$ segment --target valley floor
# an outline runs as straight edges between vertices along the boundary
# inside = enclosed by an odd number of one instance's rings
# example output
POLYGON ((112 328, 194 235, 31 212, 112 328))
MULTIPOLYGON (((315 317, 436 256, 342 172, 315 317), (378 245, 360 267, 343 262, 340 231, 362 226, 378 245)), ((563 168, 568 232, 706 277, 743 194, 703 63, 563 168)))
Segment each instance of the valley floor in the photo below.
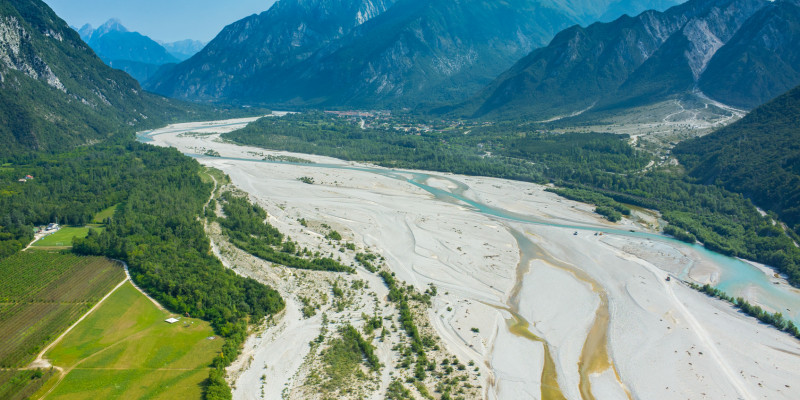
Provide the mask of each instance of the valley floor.
MULTIPOLYGON (((558 398, 577 399, 700 399, 800 399, 800 342, 734 310, 731 306, 690 289, 677 278, 714 283, 724 271, 714 260, 695 248, 657 236, 658 215, 643 211, 616 224, 600 219, 591 206, 566 200, 544 190, 544 186, 500 179, 381 169, 329 158, 244 147, 221 142, 218 133, 242 126, 251 120, 201 124, 182 124, 146 134, 154 145, 175 147, 187 154, 214 154, 220 157, 200 156, 199 162, 227 173, 235 186, 269 211, 270 222, 302 245, 318 248, 322 235, 298 223, 298 219, 331 226, 356 245, 384 257, 389 268, 422 293, 432 284, 439 290, 426 316, 450 354, 478 367, 481 391, 486 399, 558 398), (267 155, 299 157, 319 164, 294 164, 262 161, 267 155), (302 183, 299 177, 313 177, 314 184, 302 183)), ((287 300, 287 310, 247 342, 244 354, 230 370, 237 399, 278 398, 305 398, 301 385, 308 368, 309 343, 322 328, 321 317, 302 318, 297 292, 314 296, 315 281, 337 279, 330 275, 293 272, 252 261, 217 239, 214 247, 229 267, 275 286, 287 300)), ((388 366, 377 380, 371 398, 382 398, 394 371, 391 345, 378 346, 378 356, 388 366)), ((364 280, 383 299, 387 291, 377 276, 359 267, 355 278, 364 280)), ((361 321, 361 311, 336 313, 337 320, 361 321)), ((370 315, 374 306, 364 295, 355 301, 370 315)), ((751 289, 743 294, 758 304, 759 290, 751 289)))

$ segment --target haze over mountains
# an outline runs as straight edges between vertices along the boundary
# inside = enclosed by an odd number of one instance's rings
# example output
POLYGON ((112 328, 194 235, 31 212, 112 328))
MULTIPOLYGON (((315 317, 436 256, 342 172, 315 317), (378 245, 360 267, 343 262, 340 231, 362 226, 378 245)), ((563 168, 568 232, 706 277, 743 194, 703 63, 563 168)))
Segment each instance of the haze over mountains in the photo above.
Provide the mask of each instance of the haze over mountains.
POLYGON ((186 39, 175 42, 168 42, 158 41, 158 43, 166 49, 169 53, 180 61, 183 61, 191 57, 200 51, 207 44, 198 40, 186 39))
POLYGON ((148 37, 137 32, 131 32, 117 19, 111 19, 96 29, 87 24, 77 30, 81 37, 97 54, 105 63, 117 69, 123 70, 142 83, 146 81, 166 64, 173 64, 187 59, 202 49, 204 43, 189 39, 172 43, 159 43, 148 37))
POLYGON ((723 103, 747 109, 752 108, 782 93, 800 83, 800 10, 796 0, 693 0, 664 12, 648 11, 636 17, 623 17, 611 23, 597 23, 585 28, 576 26, 559 33, 548 46, 534 51, 503 74, 461 110, 468 115, 528 115, 544 117, 570 113, 589 108, 598 111, 648 104, 698 90, 723 103))
POLYGON ((621 12, 636 12, 647 7, 665 7, 677 2, 660 0, 647 2, 509 0, 501 2, 487 2, 472 0, 449 2, 426 0, 342 0, 332 1, 310 0, 283 0, 262 14, 249 17, 228 26, 197 56, 152 79, 147 88, 164 95, 193 100, 251 103, 353 107, 398 107, 462 99, 478 90, 533 49, 547 43, 558 30, 577 23, 586 23, 621 12))

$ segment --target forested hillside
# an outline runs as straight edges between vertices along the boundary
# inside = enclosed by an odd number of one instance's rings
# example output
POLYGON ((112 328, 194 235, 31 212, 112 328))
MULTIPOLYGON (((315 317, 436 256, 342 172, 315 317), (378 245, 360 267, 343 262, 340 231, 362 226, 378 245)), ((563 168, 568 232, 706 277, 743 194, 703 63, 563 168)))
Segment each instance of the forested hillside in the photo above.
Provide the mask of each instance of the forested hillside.
POLYGON ((736 123, 703 137, 682 142, 675 149, 675 153, 690 171, 690 175, 703 183, 720 185, 732 191, 741 193, 766 210, 774 211, 796 233, 800 232, 800 86, 758 108, 736 123))
POLYGON ((199 108, 144 92, 135 80, 125 73, 106 66, 72 29, 45 4, 38 0, 0 1, 0 143, 0 156, 32 149, 50 151, 63 149, 104 139, 123 126, 156 126, 178 118, 187 119, 198 118, 199 108))

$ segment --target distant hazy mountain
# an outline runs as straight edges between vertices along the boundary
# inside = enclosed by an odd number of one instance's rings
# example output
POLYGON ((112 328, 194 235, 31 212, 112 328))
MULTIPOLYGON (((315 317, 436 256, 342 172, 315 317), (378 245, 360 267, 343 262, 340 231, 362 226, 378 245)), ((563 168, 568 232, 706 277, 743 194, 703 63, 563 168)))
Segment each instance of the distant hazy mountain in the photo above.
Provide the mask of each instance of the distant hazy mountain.
POLYGON ((797 0, 692 0, 663 12, 647 11, 635 17, 623 17, 609 23, 597 23, 585 28, 577 26, 561 31, 548 46, 534 51, 504 73, 463 108, 464 113, 474 115, 523 115, 546 117, 574 112, 588 108, 600 111, 647 104, 699 89, 718 101, 746 108, 752 108, 800 83, 800 70, 798 38, 799 13, 797 0))
POLYGON ((584 25, 599 21, 611 21, 623 15, 637 15, 646 10, 664 10, 670 7, 685 2, 681 0, 609 0, 550 0, 548 1, 539 1, 542 5, 561 10, 568 16, 579 24, 584 25))
POLYGON ((428 0, 281 0, 263 14, 250 16, 227 27, 204 49, 193 58, 154 77, 147 85, 148 89, 165 95, 189 99, 218 101, 222 100, 254 103, 370 107, 414 106, 422 102, 450 101, 463 98, 479 89, 535 47, 545 44, 559 30, 570 25, 594 20, 608 13, 637 10, 646 5, 664 6, 678 2, 659 0, 646 2, 598 0, 510 0, 491 2, 475 0, 446 1, 428 0))
POLYGON ((135 32, 131 32, 122 25, 119 20, 112 19, 95 30, 88 24, 78 30, 83 39, 97 54, 104 62, 113 67, 125 71, 135 78, 140 82, 146 81, 164 64, 180 62, 178 58, 169 53, 164 47, 148 37, 135 32))
POLYGON ((122 127, 136 124, 164 122, 177 108, 172 101, 143 92, 138 83, 125 73, 106 66, 73 30, 40 0, 0 1, 0 144, 0 155, 14 154, 24 149, 52 150, 70 147, 105 138, 122 127))
POLYGON ((171 55, 181 61, 183 61, 197 54, 207 44, 200 41, 188 39, 170 43, 164 42, 159 42, 171 55))
POLYGON ((690 175, 704 183, 721 185, 730 190, 741 193, 762 208, 776 212, 795 232, 800 232, 800 123, 800 86, 754 110, 740 121, 706 136, 682 142, 673 150, 679 159, 690 171, 690 175))
MULTIPOLYGON (((663 0, 635 1, 636 0, 621 0, 610 4, 605 8, 605 12, 598 18, 594 18, 600 22, 609 22, 614 20, 623 15, 634 16, 639 14, 647 10, 665 10, 675 5, 683 3, 685 1, 663 0)), ((587 0, 587 2, 592 3, 592 0, 587 0)))

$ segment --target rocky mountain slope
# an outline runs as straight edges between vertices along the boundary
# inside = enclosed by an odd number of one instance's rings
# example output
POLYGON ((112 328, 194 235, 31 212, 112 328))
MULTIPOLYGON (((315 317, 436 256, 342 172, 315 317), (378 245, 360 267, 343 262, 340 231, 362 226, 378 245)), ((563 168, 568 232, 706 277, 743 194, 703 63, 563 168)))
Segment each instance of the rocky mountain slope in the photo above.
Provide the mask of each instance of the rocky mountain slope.
POLYGON ((717 52, 707 66, 698 83, 699 88, 710 96, 719 99, 724 99, 730 104, 738 107, 749 108, 767 101, 791 87, 800 83, 800 1, 778 1, 761 10, 748 19, 730 41, 717 52))
POLYGON ((467 115, 525 115, 543 118, 572 113, 586 109, 598 112, 648 104, 700 89, 717 101, 745 108, 752 108, 800 83, 800 65, 798 61, 798 5, 796 0, 692 0, 663 12, 647 11, 635 17, 623 17, 610 23, 597 23, 585 28, 576 26, 560 32, 547 47, 535 50, 503 74, 461 109, 467 115))
POLYGON ((234 98, 249 87, 244 81, 259 76, 271 76, 277 79, 266 79, 263 85, 266 92, 272 83, 300 62, 347 34, 355 27, 383 12, 393 4, 393 0, 284 0, 276 3, 264 13, 247 17, 228 26, 195 57, 156 77, 147 85, 148 89, 170 96, 198 100, 220 100, 234 98))
POLYGON ((197 100, 338 107, 413 107, 420 103, 462 99, 478 90, 532 49, 546 43, 556 32, 572 24, 592 21, 613 10, 634 9, 649 5, 660 6, 675 4, 674 0, 631 1, 539 0, 510 0, 491 2, 472 0, 446 1, 428 0, 282 0, 264 13, 246 18, 227 27, 197 56, 154 78, 147 85, 148 89, 169 96, 197 100))
POLYGON ((14 154, 28 149, 51 150, 70 147, 105 138, 122 127, 167 121, 184 106, 173 101, 143 92, 137 82, 125 73, 106 66, 72 29, 45 4, 39 0, 0 1, 0 122, 0 155, 14 154))

